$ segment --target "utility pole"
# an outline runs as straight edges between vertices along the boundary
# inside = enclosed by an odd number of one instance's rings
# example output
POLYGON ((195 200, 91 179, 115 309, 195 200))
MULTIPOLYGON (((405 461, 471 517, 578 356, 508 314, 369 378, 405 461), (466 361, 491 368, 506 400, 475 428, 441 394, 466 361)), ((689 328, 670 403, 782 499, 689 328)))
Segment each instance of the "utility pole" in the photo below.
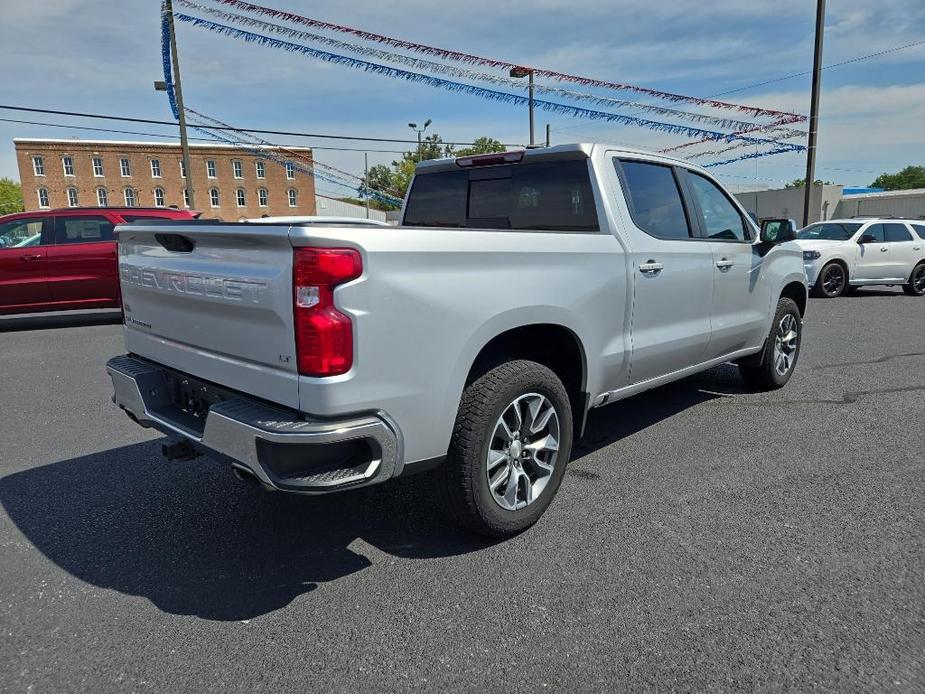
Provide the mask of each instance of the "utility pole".
POLYGON ((817 0, 814 61, 808 138, 806 175, 804 197, 803 226, 810 224, 810 207, 815 177, 815 165, 818 129, 818 116, 821 82, 825 5, 825 0, 817 0))
POLYGON ((182 94, 180 71, 174 24, 172 0, 165 0, 165 10, 167 14, 169 36, 173 69, 173 80, 178 113, 182 158, 186 176, 185 185, 188 191, 190 208, 195 208, 195 198, 193 182, 193 171, 191 166, 185 113, 182 94))
POLYGON ((368 174, 369 170, 368 163, 368 152, 364 152, 364 191, 366 217, 368 220, 370 216, 369 199, 369 187, 368 174))
POLYGON ((546 132, 545 145, 547 148, 551 146, 551 127, 549 123, 547 123, 546 126, 546 132))
POLYGON ((509 71, 509 75, 514 78, 519 78, 528 77, 529 111, 529 146, 535 146, 534 123, 535 98, 534 72, 531 68, 515 67, 509 71))

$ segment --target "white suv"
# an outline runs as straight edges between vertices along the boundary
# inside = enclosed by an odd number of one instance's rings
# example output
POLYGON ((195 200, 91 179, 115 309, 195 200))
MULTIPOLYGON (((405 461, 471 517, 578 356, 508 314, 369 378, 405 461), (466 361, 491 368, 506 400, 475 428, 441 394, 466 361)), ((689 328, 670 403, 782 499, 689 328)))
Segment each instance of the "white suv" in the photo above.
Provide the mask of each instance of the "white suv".
POLYGON ((810 225, 797 232, 797 243, 803 250, 805 270, 808 284, 816 296, 834 298, 855 287, 870 285, 901 285, 907 294, 918 296, 925 295, 925 221, 911 221, 888 218, 830 220, 810 225))

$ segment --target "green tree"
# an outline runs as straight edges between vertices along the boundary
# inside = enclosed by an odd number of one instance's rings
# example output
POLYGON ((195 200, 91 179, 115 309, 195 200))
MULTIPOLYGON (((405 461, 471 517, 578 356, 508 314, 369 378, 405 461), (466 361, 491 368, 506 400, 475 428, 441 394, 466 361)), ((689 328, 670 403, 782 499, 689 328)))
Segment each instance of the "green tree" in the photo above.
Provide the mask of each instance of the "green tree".
POLYGON ((24 210, 24 205, 21 186, 20 183, 9 178, 4 177, 0 179, 0 214, 8 214, 16 212, 20 212, 24 210))
POLYGON ((897 173, 892 174, 884 173, 879 176, 871 183, 871 187, 879 187, 888 190, 902 190, 918 188, 925 188, 925 166, 917 166, 911 165, 906 167, 897 173))
POLYGON ((416 146, 412 151, 403 154, 403 159, 414 161, 414 162, 453 156, 453 146, 444 144, 440 135, 436 133, 423 138, 420 148, 420 154, 416 146))
MULTIPOLYGON (((457 150, 451 145, 444 143, 440 135, 435 133, 423 138, 419 152, 416 146, 411 150, 403 153, 401 160, 393 161, 390 167, 380 164, 370 168, 365 183, 372 189, 382 191, 399 198, 403 198, 412 179, 420 156, 420 161, 455 156, 468 156, 479 154, 505 151, 504 145, 498 140, 488 137, 478 137, 471 146, 457 150)), ((379 209, 394 209, 386 205, 382 205, 379 209)))
POLYGON ((493 138, 487 137, 480 137, 475 140, 471 146, 460 149, 454 152, 454 156, 468 156, 506 151, 505 146, 499 141, 493 138))
MULTIPOLYGON (((786 188, 801 188, 805 186, 805 178, 798 178, 785 185, 786 188)), ((824 181, 821 179, 816 179, 814 182, 815 185, 830 185, 833 183, 830 181, 824 181)))

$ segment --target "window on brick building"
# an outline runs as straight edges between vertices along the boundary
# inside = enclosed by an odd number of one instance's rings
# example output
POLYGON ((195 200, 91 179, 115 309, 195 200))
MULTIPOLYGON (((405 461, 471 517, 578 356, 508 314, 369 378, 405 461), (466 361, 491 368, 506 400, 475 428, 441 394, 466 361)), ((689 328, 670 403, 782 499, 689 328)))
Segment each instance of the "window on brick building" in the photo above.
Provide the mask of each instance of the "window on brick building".
POLYGON ((219 191, 217 188, 212 188, 209 190, 210 202, 211 207, 216 208, 220 206, 220 202, 219 191))
POLYGON ((186 170, 184 161, 182 160, 183 159, 179 160, 179 166, 180 174, 181 178, 186 178, 186 170))
POLYGON ((37 191, 38 199, 40 208, 49 208, 49 196, 47 188, 39 188, 37 191))
POLYGON ((65 176, 75 176, 73 158, 70 156, 63 156, 62 159, 63 170, 65 176))
POLYGON ((259 179, 265 179, 265 165, 263 161, 255 161, 256 173, 256 177, 259 179))
POLYGON ((287 193, 288 195, 288 201, 289 207, 297 207, 298 199, 298 194, 296 189, 290 188, 287 193))
POLYGON ((190 207, 190 200, 189 189, 184 187, 183 190, 183 194, 184 206, 188 208, 190 207))
POLYGON ((156 207, 165 207, 165 194, 163 188, 158 187, 154 189, 154 198, 156 207))
POLYGON ((104 177, 103 161, 101 157, 93 157, 92 159, 93 175, 96 177, 104 177))
POLYGON ((216 162, 213 160, 206 160, 207 176, 209 178, 216 178, 216 162))
POLYGON ((79 204, 78 197, 78 193, 77 189, 73 187, 69 187, 66 191, 68 207, 77 207, 79 204))
POLYGON ((246 207, 246 194, 244 188, 238 188, 236 191, 236 201, 238 207, 246 207))
POLYGON ((131 176, 131 171, 130 162, 128 158, 120 158, 120 171, 122 177, 127 177, 131 176))
POLYGON ((268 192, 266 188, 258 188, 258 203, 260 207, 268 207, 268 192))
POLYGON ((34 175, 39 176, 44 176, 45 174, 44 162, 43 157, 39 156, 33 156, 32 159, 34 175))
POLYGON ((241 160, 233 160, 233 175, 235 179, 243 179, 243 166, 241 160))
POLYGON ((157 159, 150 160, 151 172, 152 177, 157 178, 161 178, 161 170, 160 161, 157 159))
POLYGON ((286 178, 289 180, 293 180, 295 176, 295 166, 293 162, 287 161, 285 162, 286 178))
POLYGON ((137 206, 137 197, 136 193, 134 189, 130 187, 124 189, 124 202, 127 207, 133 207, 137 206))
POLYGON ((108 194, 106 189, 101 187, 97 189, 96 193, 97 195, 97 202, 99 207, 108 207, 108 194))

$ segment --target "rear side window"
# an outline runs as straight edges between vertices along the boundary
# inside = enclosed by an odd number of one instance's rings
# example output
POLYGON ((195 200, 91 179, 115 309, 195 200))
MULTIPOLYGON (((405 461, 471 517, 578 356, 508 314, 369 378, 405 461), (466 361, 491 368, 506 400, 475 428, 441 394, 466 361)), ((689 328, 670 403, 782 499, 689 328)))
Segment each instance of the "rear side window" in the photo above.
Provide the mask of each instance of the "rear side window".
POLYGON ((917 233, 919 237, 925 240, 925 225, 913 224, 911 226, 916 233, 917 233))
POLYGON ((615 160, 615 165, 622 169, 627 200, 633 221, 640 229, 653 236, 664 239, 689 239, 691 234, 678 183, 673 170, 670 166, 634 161, 624 161, 620 162, 615 160))
POLYGON ((700 211, 701 220, 707 237, 716 240, 745 240, 749 237, 743 217, 723 191, 710 180, 694 172, 688 172, 690 183, 700 211))
POLYGON ((911 241, 912 237, 905 225, 896 223, 884 224, 885 238, 886 242, 902 242, 911 241))
POLYGON ((524 230, 599 231, 599 225, 586 160, 569 161, 484 167, 419 175, 414 179, 403 221, 403 225, 467 228, 490 228, 524 230))
POLYGON ((55 221, 55 244, 89 243, 114 240, 113 225, 106 217, 88 216, 78 217, 58 217, 55 221))

